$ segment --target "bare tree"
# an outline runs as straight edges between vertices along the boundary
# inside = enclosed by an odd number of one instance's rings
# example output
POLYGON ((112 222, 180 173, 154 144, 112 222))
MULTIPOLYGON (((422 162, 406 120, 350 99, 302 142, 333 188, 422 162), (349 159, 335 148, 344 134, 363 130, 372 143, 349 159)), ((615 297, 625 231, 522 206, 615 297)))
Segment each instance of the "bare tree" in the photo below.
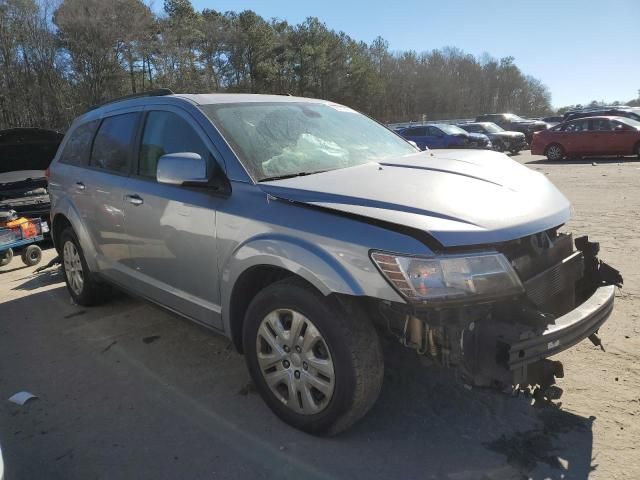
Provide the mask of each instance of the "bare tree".
POLYGON ((38 125, 64 129, 73 117, 91 105, 116 96, 163 86, 178 92, 230 92, 287 93, 331 99, 351 106, 385 121, 470 117, 483 112, 512 111, 525 115, 541 115, 551 110, 549 91, 540 81, 521 72, 513 57, 495 59, 486 54, 478 58, 452 47, 420 53, 412 51, 391 52, 387 42, 379 36, 368 46, 312 17, 295 26, 278 19, 266 20, 252 11, 232 12, 196 11, 189 0, 165 0, 162 15, 156 15, 140 0, 0 0, 0 126, 38 125))

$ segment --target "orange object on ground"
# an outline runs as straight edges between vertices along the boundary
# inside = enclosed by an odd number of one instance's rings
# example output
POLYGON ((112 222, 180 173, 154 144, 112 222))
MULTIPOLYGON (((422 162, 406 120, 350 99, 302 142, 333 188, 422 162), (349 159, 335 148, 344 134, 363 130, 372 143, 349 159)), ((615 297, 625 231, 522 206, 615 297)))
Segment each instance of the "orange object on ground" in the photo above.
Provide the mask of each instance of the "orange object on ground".
POLYGON ((23 239, 35 237, 39 234, 39 229, 37 224, 29 219, 24 217, 22 217, 15 220, 6 223, 6 227, 11 228, 21 228, 23 239))

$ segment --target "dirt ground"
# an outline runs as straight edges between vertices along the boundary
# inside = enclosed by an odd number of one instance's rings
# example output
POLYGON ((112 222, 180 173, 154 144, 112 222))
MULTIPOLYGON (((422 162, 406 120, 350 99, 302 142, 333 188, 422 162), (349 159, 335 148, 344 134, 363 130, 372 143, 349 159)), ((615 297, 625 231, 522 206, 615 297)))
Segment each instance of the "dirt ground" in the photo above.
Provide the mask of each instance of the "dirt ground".
MULTIPOLYGON (((559 407, 533 408, 527 398, 514 398, 484 390, 467 390, 447 373, 421 365, 417 355, 389 343, 382 396, 367 417, 348 432, 334 439, 318 439, 291 429, 272 415, 252 388, 242 359, 225 339, 141 301, 122 296, 103 306, 87 309, 71 304, 60 274, 55 268, 36 276, 17 260, 0 270, 0 437, 8 479, 63 479, 390 478, 470 480, 523 479, 640 479, 640 168, 636 159, 602 160, 550 164, 526 152, 513 158, 546 175, 572 200, 576 215, 566 229, 601 242, 601 257, 624 272, 625 286, 617 295, 615 311, 600 333, 607 352, 602 352, 587 341, 558 356, 565 364, 564 393, 559 407), (40 397, 20 407, 6 400, 20 390, 28 390, 40 397)), ((45 261, 54 255, 48 250, 45 261)))

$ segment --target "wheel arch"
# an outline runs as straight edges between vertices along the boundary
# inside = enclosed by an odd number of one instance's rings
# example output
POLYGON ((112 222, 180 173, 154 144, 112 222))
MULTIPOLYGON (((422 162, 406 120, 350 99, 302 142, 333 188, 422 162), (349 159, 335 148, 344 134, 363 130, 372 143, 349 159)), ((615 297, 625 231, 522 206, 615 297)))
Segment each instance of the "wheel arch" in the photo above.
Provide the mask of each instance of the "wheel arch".
POLYGON ((68 226, 73 228, 71 223, 67 217, 63 213, 59 213, 54 216, 52 221, 51 234, 52 239, 57 252, 61 254, 60 235, 68 226))
POLYGON ((302 282, 315 289, 313 285, 298 275, 286 269, 272 265, 256 265, 244 271, 236 281, 232 290, 229 305, 229 317, 230 321, 229 325, 231 338, 237 351, 243 354, 242 338, 245 314, 251 302, 260 291, 272 284, 287 278, 294 278, 302 282))
POLYGON ((237 350, 242 353, 242 331, 245 313, 250 303, 257 293, 269 285, 285 278, 292 277, 304 282, 326 297, 334 293, 362 297, 366 296, 362 287, 345 267, 329 254, 319 247, 297 239, 265 237, 256 239, 237 248, 222 270, 221 298, 222 302, 222 320, 225 333, 231 338, 237 350))
POLYGON ((63 202, 52 214, 51 235, 58 254, 61 254, 61 246, 59 240, 60 235, 66 227, 71 227, 77 236, 85 255, 85 260, 91 270, 97 271, 96 251, 93 244, 80 216, 73 206, 68 202, 63 202))

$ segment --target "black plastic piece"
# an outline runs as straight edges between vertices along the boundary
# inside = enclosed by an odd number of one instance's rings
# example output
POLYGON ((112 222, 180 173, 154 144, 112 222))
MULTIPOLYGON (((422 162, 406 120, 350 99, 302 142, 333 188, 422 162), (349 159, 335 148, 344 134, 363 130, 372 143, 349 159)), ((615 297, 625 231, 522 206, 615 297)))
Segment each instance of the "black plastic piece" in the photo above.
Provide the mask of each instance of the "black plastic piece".
POLYGON ((595 242, 590 242, 587 235, 577 238, 576 237, 575 242, 576 248, 581 251, 582 251, 585 257, 596 257, 599 252, 600 247, 599 243, 595 242))
POLYGON ((604 262, 600 261, 598 267, 598 272, 599 278, 603 285, 614 285, 622 289, 623 279, 619 271, 604 262))
POLYGON ((576 238, 575 242, 576 248, 582 252, 584 256, 585 268, 585 277, 590 281, 595 282, 598 286, 607 285, 614 285, 622 289, 623 279, 619 271, 597 258, 600 248, 599 243, 589 241, 587 236, 576 238))
POLYGON ((600 338, 599 337, 596 332, 593 332, 588 338, 596 347, 600 347, 602 351, 605 351, 605 349, 600 338))

